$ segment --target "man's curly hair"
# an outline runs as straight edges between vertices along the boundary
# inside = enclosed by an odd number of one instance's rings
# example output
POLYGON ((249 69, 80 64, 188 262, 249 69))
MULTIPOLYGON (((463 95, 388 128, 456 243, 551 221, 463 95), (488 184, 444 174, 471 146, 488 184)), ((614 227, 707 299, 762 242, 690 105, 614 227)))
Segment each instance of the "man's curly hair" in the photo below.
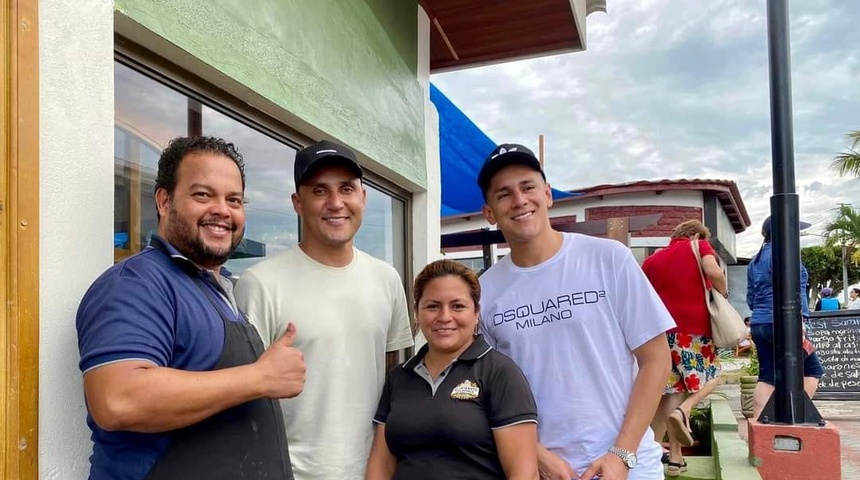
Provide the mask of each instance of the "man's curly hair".
POLYGON ((160 156, 155 186, 155 191, 162 188, 172 195, 177 183, 177 171, 182 160, 189 154, 200 152, 219 154, 223 155, 234 161, 240 172, 243 192, 245 188, 245 175, 243 158, 234 145, 220 138, 209 136, 195 136, 191 137, 178 137, 171 140, 160 156))

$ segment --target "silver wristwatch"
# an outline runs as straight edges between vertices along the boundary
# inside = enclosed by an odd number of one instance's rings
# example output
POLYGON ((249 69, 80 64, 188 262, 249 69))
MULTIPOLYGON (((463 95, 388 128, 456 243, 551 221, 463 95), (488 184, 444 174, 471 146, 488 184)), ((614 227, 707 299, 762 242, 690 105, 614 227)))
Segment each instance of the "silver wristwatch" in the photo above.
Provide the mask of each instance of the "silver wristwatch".
POLYGON ((637 458, 636 453, 623 449, 613 445, 607 451, 619 457, 624 463, 628 470, 629 470, 635 467, 637 463, 637 458))

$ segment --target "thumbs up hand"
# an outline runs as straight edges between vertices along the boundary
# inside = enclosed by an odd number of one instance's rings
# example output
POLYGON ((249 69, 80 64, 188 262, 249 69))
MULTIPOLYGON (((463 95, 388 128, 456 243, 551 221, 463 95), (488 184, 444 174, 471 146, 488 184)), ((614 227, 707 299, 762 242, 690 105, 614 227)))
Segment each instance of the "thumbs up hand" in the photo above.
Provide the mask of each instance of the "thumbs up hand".
POLYGON ((306 369, 302 352, 292 346, 296 335, 297 330, 294 324, 290 323, 282 336, 272 343, 268 349, 261 355, 256 364, 262 374, 264 397, 278 399, 295 397, 301 393, 305 380, 306 369))

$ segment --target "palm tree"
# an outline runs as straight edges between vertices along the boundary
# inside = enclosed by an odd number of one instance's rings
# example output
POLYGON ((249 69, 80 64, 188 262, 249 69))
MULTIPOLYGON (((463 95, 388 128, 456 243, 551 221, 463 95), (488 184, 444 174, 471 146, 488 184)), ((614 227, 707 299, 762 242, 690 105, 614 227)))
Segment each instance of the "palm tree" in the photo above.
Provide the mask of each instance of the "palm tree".
MULTIPOLYGON (((826 245, 831 246, 841 245, 842 248, 841 257, 843 276, 845 283, 841 288, 847 288, 851 277, 848 266, 852 260, 856 263, 856 260, 860 251, 860 211, 856 210, 847 204, 842 204, 839 208, 836 218, 824 227, 826 240, 826 245)), ((847 301, 847 296, 843 291, 844 301, 847 301)), ((857 168, 860 168, 860 161, 858 161, 857 168)), ((860 160, 860 154, 855 156, 860 160)))
POLYGON ((856 177, 860 177, 860 130, 850 132, 847 136, 850 144, 847 151, 837 155, 833 161, 832 168, 838 171, 840 176, 851 175, 856 177))
MULTIPOLYGON (((826 243, 831 246, 836 245, 845 245, 853 250, 860 247, 860 211, 856 210, 849 205, 842 204, 835 219, 827 224, 824 228, 824 232, 826 239, 826 243)), ((858 162, 860 162, 860 154, 858 154, 858 162)))

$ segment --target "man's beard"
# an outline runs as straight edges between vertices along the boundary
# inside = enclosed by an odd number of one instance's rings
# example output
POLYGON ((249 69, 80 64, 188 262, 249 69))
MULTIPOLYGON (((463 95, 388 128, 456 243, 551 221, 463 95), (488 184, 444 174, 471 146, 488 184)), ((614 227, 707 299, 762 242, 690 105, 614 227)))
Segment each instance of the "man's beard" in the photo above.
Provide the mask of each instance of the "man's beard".
MULTIPOLYGON (((242 241, 243 235, 239 236, 231 242, 230 249, 214 249, 208 246, 201 237, 199 228, 196 233, 191 224, 180 217, 173 204, 170 202, 168 215, 170 220, 168 231, 169 238, 167 239, 169 243, 192 262, 205 268, 216 268, 224 264, 232 255, 242 241)), ((236 227, 233 223, 231 232, 236 232, 236 227)))

